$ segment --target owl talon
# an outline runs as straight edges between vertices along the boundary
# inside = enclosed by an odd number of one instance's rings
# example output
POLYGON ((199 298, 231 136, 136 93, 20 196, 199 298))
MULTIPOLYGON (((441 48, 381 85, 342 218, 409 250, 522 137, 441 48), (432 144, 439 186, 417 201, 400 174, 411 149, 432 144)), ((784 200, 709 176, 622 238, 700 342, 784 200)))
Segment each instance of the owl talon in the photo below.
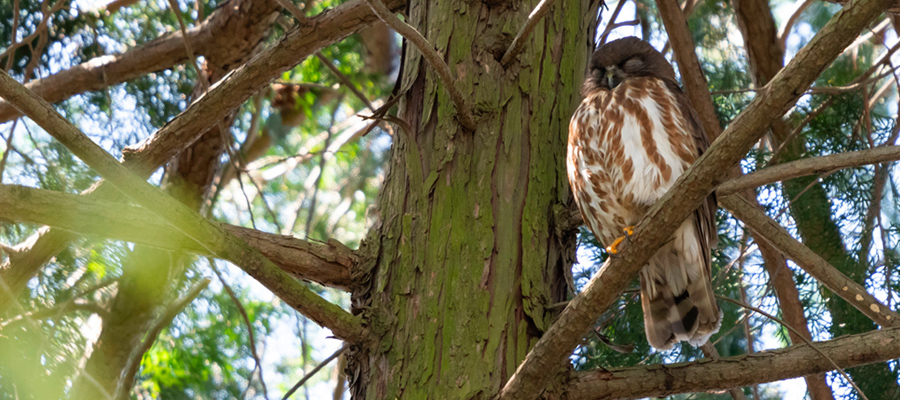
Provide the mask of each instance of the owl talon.
POLYGON ((606 248, 607 252, 612 255, 617 255, 618 251, 617 247, 625 240, 628 239, 630 242, 630 236, 633 234, 634 226, 633 226, 623 228, 625 235, 617 238, 606 248))

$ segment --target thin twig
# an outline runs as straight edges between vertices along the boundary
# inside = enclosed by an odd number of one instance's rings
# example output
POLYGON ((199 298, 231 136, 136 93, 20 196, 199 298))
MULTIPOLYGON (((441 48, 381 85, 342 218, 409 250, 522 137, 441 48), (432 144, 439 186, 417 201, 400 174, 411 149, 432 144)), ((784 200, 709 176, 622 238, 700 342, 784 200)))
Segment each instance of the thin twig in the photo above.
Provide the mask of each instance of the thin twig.
POLYGON ((881 146, 870 149, 802 159, 772 166, 761 169, 725 182, 717 188, 717 193, 721 196, 735 194, 764 185, 808 175, 824 173, 832 173, 837 170, 900 160, 900 146, 881 146))
POLYGON ((0 183, 4 182, 3 181, 3 176, 9 155, 12 151, 12 140, 13 140, 16 127, 17 127, 18 119, 15 119, 11 125, 8 137, 5 139, 6 147, 3 154, 0 158, 0 183))
MULTIPOLYGON (((13 19, 12 26, 10 32, 11 43, 10 44, 9 49, 15 48, 17 44, 17 36, 20 17, 20 0, 13 0, 13 19)), ((5 68, 7 72, 11 69, 14 62, 15 57, 15 52, 10 52, 5 68)), ((0 55, 0 59, 2 59, 2 55, 0 55)))
MULTIPOLYGON (((311 229, 317 204, 318 195, 320 190, 321 181, 325 173, 324 169, 329 158, 326 150, 321 154, 318 167, 319 171, 314 183, 313 193, 310 202, 304 227, 304 239, 309 239, 311 229)), ((339 106, 336 106, 331 116, 331 125, 328 129, 324 144, 324 148, 327 150, 331 143, 332 137, 332 131, 334 127, 336 116, 339 106)))
POLYGON ((302 24, 306 24, 309 20, 305 13, 289 0, 276 0, 276 2, 284 8, 290 13, 302 24))
POLYGON ((332 60, 322 54, 321 51, 317 51, 315 55, 342 83, 346 87, 361 101, 363 102, 370 111, 374 112, 376 109, 369 100, 355 85, 352 81, 335 66, 333 64, 332 60))
POLYGON ((320 363, 312 370, 300 379, 284 396, 281 400, 287 400, 294 392, 319 371, 333 360, 339 356, 350 347, 345 343, 341 348, 336 351, 331 355, 320 363))
POLYGON ((255 342, 256 342, 253 326, 250 320, 247 312, 240 300, 238 299, 233 290, 224 278, 218 268, 217 268, 213 259, 206 257, 207 261, 214 273, 222 284, 224 289, 231 300, 238 310, 241 315, 248 332, 248 339, 251 355, 255 362, 254 371, 251 371, 250 375, 247 379, 247 388, 245 389, 244 394, 251 388, 253 372, 259 369, 259 380, 263 390, 264 397, 268 400, 267 388, 263 376, 263 369, 261 363, 261 358, 258 353, 255 342))
POLYGON ((868 399, 861 389, 857 386, 846 372, 830 357, 823 352, 811 341, 794 328, 782 320, 758 308, 721 295, 716 295, 717 298, 734 304, 743 308, 751 310, 768 318, 776 322, 791 331, 795 333, 798 337, 802 338, 804 342, 830 362, 835 369, 845 378, 858 393, 861 398, 867 400, 868 399))
POLYGON ((501 64, 505 66, 523 50, 525 41, 534 29, 540 20, 549 12, 550 8, 553 4, 554 0, 541 0, 531 13, 529 14, 528 18, 518 32, 507 50, 500 60, 501 64))
POLYGON ((365 0, 372 10, 383 22, 409 41, 421 52, 425 60, 436 72, 439 78, 449 95, 456 108, 460 124, 468 131, 475 132, 476 126, 471 111, 457 87, 456 83, 451 74, 451 70, 434 48, 415 28, 395 16, 384 4, 381 0, 365 0))
MULTIPOLYGON (((174 318, 189 304, 208 286, 211 281, 209 278, 204 278, 193 286, 184 296, 170 304, 151 329, 150 329, 138 348, 131 352, 132 357, 128 362, 128 367, 125 378, 120 382, 133 382, 140 365, 144 354, 152 347, 162 330, 171 324, 174 318)), ((120 385, 117 389, 115 399, 122 400, 128 399, 132 386, 120 385)))
POLYGON ((782 52, 786 47, 786 43, 787 39, 791 32, 792 28, 802 14, 810 5, 817 0, 805 0, 794 12, 784 26, 778 36, 780 40, 781 44, 782 52))
POLYGON ((781 225, 746 200, 738 196, 725 196, 720 199, 720 204, 729 211, 755 233, 756 240, 764 240, 783 253, 805 271, 833 293, 845 300, 881 327, 900 326, 900 316, 873 296, 861 285, 852 280, 817 254, 791 236, 781 225))
MULTIPOLYGON (((27 36, 20 41, 16 42, 14 39, 12 44, 0 54, 0 59, 9 56, 13 58, 17 49, 23 45, 28 44, 36 37, 43 34, 46 30, 50 19, 54 14, 63 8, 68 4, 68 0, 58 0, 49 10, 46 8, 47 0, 42 1, 42 11, 43 17, 41 21, 32 33, 27 36)), ((11 34, 15 37, 16 33, 14 29, 11 34)), ((14 3, 18 6, 18 0, 14 3)))
POLYGON ((613 12, 603 32, 600 36, 598 41, 597 46, 599 46, 606 43, 607 38, 610 32, 617 27, 615 23, 617 18, 624 6, 624 4, 629 0, 619 0, 616 7, 613 12))

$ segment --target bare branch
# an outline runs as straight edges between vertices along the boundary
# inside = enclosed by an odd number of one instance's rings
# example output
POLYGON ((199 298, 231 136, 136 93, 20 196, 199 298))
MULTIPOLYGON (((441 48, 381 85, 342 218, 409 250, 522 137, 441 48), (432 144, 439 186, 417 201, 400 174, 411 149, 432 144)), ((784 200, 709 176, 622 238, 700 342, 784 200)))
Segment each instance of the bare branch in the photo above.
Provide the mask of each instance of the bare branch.
POLYGON ((900 160, 900 146, 882 146, 871 149, 803 159, 773 166, 762 169, 726 182, 717 188, 717 193, 722 196, 734 194, 768 184, 804 176, 831 172, 842 169, 886 162, 900 160))
MULTIPOLYGON (((696 362, 576 373, 567 386, 568 400, 629 399, 648 397, 660 397, 703 390, 721 390, 786 379, 833 370, 834 366, 807 343, 780 349, 727 358, 716 361, 705 361, 696 362)), ((861 334, 845 336, 833 340, 815 343, 816 347, 842 367, 846 368, 886 361, 900 357, 900 328, 888 328, 861 334)))
POLYGON ((321 362, 312 370, 304 376, 284 395, 283 400, 287 400, 291 395, 307 381, 324 367, 328 364, 333 360, 339 356, 349 348, 348 344, 344 344, 340 349, 336 351, 331 355, 321 362))
POLYGON ((248 343, 251 351, 251 355, 255 362, 254 369, 247 378, 247 388, 244 393, 251 388, 252 376, 254 371, 259 370, 259 380, 263 390, 264 399, 268 400, 268 394, 266 385, 263 376, 263 368, 261 364, 261 358, 258 353, 256 345, 255 332, 251 321, 245 308, 234 292, 232 288, 224 278, 212 259, 207 258, 208 263, 222 285, 232 302, 238 310, 241 315, 243 321, 248 332, 248 343))
POLYGON ((471 110, 456 85, 456 81, 451 74, 451 70, 434 48, 415 28, 397 18, 385 5, 381 0, 365 0, 377 16, 387 25, 393 29, 415 46, 422 54, 427 62, 436 72, 440 80, 447 91, 457 111, 458 118, 462 126, 470 132, 474 132, 476 127, 471 110))
POLYGON ((755 98, 698 160, 648 212, 637 225, 632 239, 618 257, 609 259, 594 276, 583 292, 574 298, 538 342, 501 391, 501 400, 536 398, 555 376, 548 371, 558 371, 601 313, 613 303, 654 253, 697 206, 726 176, 721 172, 731 170, 764 133, 774 117, 783 115, 798 99, 802 93, 869 22, 877 16, 893 0, 861 0, 839 11, 768 85, 768 90, 755 98))
POLYGON ((500 60, 501 64, 505 66, 509 64, 511 60, 519 54, 524 47, 524 43, 539 21, 549 12, 550 8, 553 4, 554 0, 541 0, 535 8, 529 15, 526 21, 517 33, 509 47, 500 60))
POLYGON ((276 0, 277 3, 291 13, 293 17, 301 23, 307 23, 309 20, 302 10, 294 4, 289 0, 276 0))
POLYGON ((139 348, 133 350, 131 354, 133 356, 128 361, 128 368, 124 377, 118 385, 115 398, 118 400, 124 400, 129 398, 129 394, 133 386, 134 380, 140 366, 142 357, 152 346, 163 329, 171 324, 174 318, 198 296, 211 282, 209 278, 204 278, 195 284, 183 297, 171 303, 146 335, 141 343, 139 348))
POLYGON ((133 200, 145 207, 200 244, 219 257, 231 261, 252 276, 287 303, 322 326, 330 328, 336 336, 353 341, 361 340, 366 333, 358 318, 321 297, 280 269, 258 251, 220 226, 207 220, 183 204, 137 177, 105 151, 94 143, 71 123, 53 110, 52 106, 17 82, 4 72, 0 72, 0 94, 91 167, 133 200))
POLYGON ((756 233, 756 238, 762 238, 781 251, 791 259, 805 271, 834 293, 844 299, 849 303, 882 327, 900 326, 900 315, 890 309, 866 291, 864 287, 847 277, 814 252, 795 239, 780 225, 744 200, 736 196, 727 196, 720 199, 721 204, 756 233))
MULTIPOLYGON (((321 48, 343 38, 376 21, 376 17, 362 0, 353 0, 313 18, 308 26, 302 26, 292 31, 276 46, 266 49, 194 102, 181 114, 148 139, 123 150, 123 163, 139 176, 146 178, 155 170, 178 154, 212 126, 282 73, 321 48)), ((42 229, 16 248, 29 250, 22 253, 16 264, 8 262, 0 265, 0 279, 6 280, 11 292, 0 291, 0 308, 5 307, 9 299, 9 293, 18 293, 44 263, 60 251, 74 237, 69 233, 42 229)), ((99 183, 105 196, 122 196, 117 191, 99 183)), ((180 55, 184 53, 182 43, 179 39, 171 44, 180 55)), ((389 0, 388 7, 398 8, 406 3, 402 0, 389 0)), ((101 74, 97 69, 86 74, 101 74)), ((5 106, 0 101, 0 111, 5 106)), ((13 109, 14 116, 20 114, 13 109)), ((56 82, 65 86, 64 81, 56 82)))
MULTIPOLYGON (((0 219, 10 221, 36 223, 86 235, 127 241, 175 251, 185 251, 204 256, 215 256, 207 249, 167 224, 154 214, 141 207, 66 193, 11 185, 0 185, 0 219)), ((356 262, 356 256, 350 249, 338 242, 318 243, 222 223, 223 229, 237 236, 259 251, 282 269, 301 279, 310 280, 328 286, 346 290, 351 286, 350 270, 356 262)))
MULTIPOLYGON (((721 359, 721 357, 714 345, 710 342, 707 342, 701 346, 701 348, 706 357, 712 360, 716 361, 721 359)), ((733 400, 747 400, 741 388, 732 388, 728 390, 733 400)), ((755 398, 756 399, 760 398, 757 395, 755 398)), ((752 350, 750 353, 753 354, 752 350)))
POLYGON ((786 48, 786 43, 788 36, 789 36, 794 25, 802 14, 810 5, 817 0, 805 0, 794 12, 784 26, 778 36, 781 44, 781 48, 784 49, 786 48))
POLYGON ((776 322, 790 331, 795 335, 802 338, 803 341, 828 361, 850 384, 859 394, 863 399, 868 400, 868 399, 861 389, 857 386, 850 376, 830 357, 825 353, 814 343, 809 339, 802 335, 802 333, 784 321, 756 307, 751 306, 745 303, 739 302, 724 296, 716 295, 718 299, 726 301, 739 306, 747 310, 750 310, 762 315, 776 322))
POLYGON ((371 102, 355 85, 352 81, 336 67, 333 64, 332 60, 325 56, 318 50, 315 55, 321 62, 324 65, 340 80, 342 84, 350 90, 370 111, 375 112, 376 109, 371 102))
POLYGON ((712 140, 719 136, 722 130, 714 109, 710 96, 707 82, 694 49, 695 47, 684 15, 676 0, 656 0, 660 15, 663 19, 678 67, 686 94, 699 117, 702 127, 712 140))
POLYGON ((18 23, 18 0, 15 4, 15 10, 16 17, 11 36, 13 41, 11 45, 0 54, 0 58, 9 57, 7 64, 6 70, 10 69, 16 50, 23 45, 31 42, 36 37, 44 33, 50 20, 54 14, 63 8, 69 3, 65 0, 57 0, 49 10, 46 6, 47 4, 46 0, 42 5, 42 12, 43 16, 41 22, 36 26, 34 31, 20 41, 15 42, 16 32, 16 26, 18 23))
POLYGON ((619 0, 616 7, 613 12, 603 32, 600 36, 597 44, 598 46, 606 43, 608 36, 610 32, 619 26, 615 23, 625 3, 630 0, 619 0))

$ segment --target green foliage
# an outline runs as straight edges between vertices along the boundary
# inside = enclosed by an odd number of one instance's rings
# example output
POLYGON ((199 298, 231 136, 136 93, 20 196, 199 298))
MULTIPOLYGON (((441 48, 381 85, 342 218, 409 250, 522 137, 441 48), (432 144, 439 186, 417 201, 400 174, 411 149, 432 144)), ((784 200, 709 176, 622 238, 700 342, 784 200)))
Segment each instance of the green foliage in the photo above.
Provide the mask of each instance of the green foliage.
MULTIPOLYGON (((290 94, 290 108, 279 108, 276 91, 269 87, 238 109, 230 132, 236 154, 246 140, 268 138, 273 142, 255 159, 249 159, 241 181, 220 182, 208 211, 216 220, 316 240, 336 239, 355 248, 375 218, 368 215, 381 182, 392 137, 379 126, 358 139, 341 123, 371 112, 317 57, 309 57, 282 75, 276 83, 307 88, 290 94)), ((66 397, 117 294, 117 286, 134 245, 88 238, 77 241, 44 266, 12 308, 0 316, 0 398, 41 399, 66 397)), ((878 175, 874 166, 846 169, 803 180, 760 187, 758 199, 767 212, 799 238, 798 220, 825 218, 835 221, 846 256, 841 266, 878 295, 897 305, 900 288, 900 193, 895 166, 884 164, 886 178, 882 191, 874 191, 878 175), (790 206, 812 195, 797 189, 817 184, 825 198, 811 214, 790 206)), ((250 347, 250 331, 240 310, 217 280, 166 327, 142 359, 133 396, 137 398, 261 398, 264 389, 250 347)), ((10 73, 18 79, 43 77, 97 57, 125 52, 179 28, 167 2, 137 2, 112 14, 101 10, 62 9, 50 16, 46 45, 35 38, 11 53, 10 73)), ((747 173, 774 163, 896 144, 896 89, 868 108, 868 103, 885 79, 855 89, 805 95, 788 116, 802 145, 797 152, 782 151, 768 139, 749 152, 741 165, 747 173)), ((153 133, 189 105, 196 77, 193 67, 178 65, 99 91, 74 96, 55 106, 113 155, 153 133)), ((243 273, 221 264, 249 319, 256 347, 270 367, 262 371, 270 394, 284 391, 319 359, 324 334, 259 288, 243 273), (289 331, 290 340, 279 336, 279 331, 289 331)), ((695 5, 688 21, 720 122, 725 127, 755 98, 744 49, 734 40, 737 30, 731 1, 703 0, 695 5)), ((1 181, 73 193, 85 190, 98 180, 97 175, 31 121, 0 125, 0 147, 8 159, 0 175, 1 181), (11 147, 4 142, 12 134, 11 147)), ((597 321, 596 330, 571 358, 577 369, 610 368, 695 360, 703 356, 695 348, 679 345, 671 352, 655 352, 646 343, 636 281, 597 321)), ((714 253, 715 293, 747 302, 777 316, 782 315, 752 237, 735 218, 719 213, 719 246, 714 253)), ((872 328, 871 323, 790 263, 812 335, 819 340, 872 328)), ((765 318, 720 300, 724 316, 721 332, 712 338, 723 357, 745 353, 751 341, 757 349, 791 343, 785 328, 765 318), (744 336, 745 323, 754 337, 744 336)), ((365 71, 365 48, 359 37, 353 36, 320 50, 369 100, 388 100, 393 78, 365 71)), ((869 41, 842 56, 817 79, 815 87, 853 85, 886 49, 869 41)), ((13 7, 0 6, 0 40, 5 46, 34 32, 43 17, 40 0, 19 0, 18 30, 12 33, 13 7)), ((841 6, 816 1, 800 16, 787 43, 789 56, 802 47, 841 6)), ((897 362, 850 371, 873 399, 897 386, 897 362)), ((609 255, 586 229, 581 229, 579 255, 582 262, 572 273, 580 289, 609 255)), ((638 19, 644 36, 660 46, 667 40, 654 1, 638 0, 633 15, 618 20, 638 19)), ((205 262, 195 262, 172 280, 171 302, 202 276, 213 276, 205 262)), ((23 243, 38 226, 0 222, 0 243, 23 243)), ((195 1, 179 3, 189 28, 199 22, 195 1)), ((856 396, 841 379, 830 382, 844 399, 856 396)), ((308 4, 310 16, 341 2, 321 1, 308 4)), ((313 285, 322 296, 346 303, 346 295, 313 285)), ((276 24, 265 44, 276 45, 286 29, 276 24)), ((762 385, 761 398, 782 398, 775 386, 762 385)), ((207 18, 219 2, 202 2, 202 14, 207 18)), ((700 394, 692 399, 724 399, 728 394, 700 394)), ((324 372, 307 387, 327 380, 324 372)), ((8 58, 0 58, 0 67, 6 68, 8 58)), ((232 163, 223 154, 222 165, 232 163)))

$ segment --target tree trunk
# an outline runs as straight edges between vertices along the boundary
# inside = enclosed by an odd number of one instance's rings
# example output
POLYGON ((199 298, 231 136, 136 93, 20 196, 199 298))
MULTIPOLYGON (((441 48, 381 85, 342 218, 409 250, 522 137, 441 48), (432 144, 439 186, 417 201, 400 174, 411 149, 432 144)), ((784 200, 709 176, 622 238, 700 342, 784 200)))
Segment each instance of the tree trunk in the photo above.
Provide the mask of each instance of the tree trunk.
POLYGON ((574 258, 575 232, 554 218, 565 214, 571 202, 564 162, 569 117, 580 99, 579 90, 590 53, 597 7, 589 1, 557 2, 527 39, 524 52, 505 67, 498 62, 521 25, 538 1, 522 3, 492 2, 411 1, 407 20, 442 54, 475 116, 477 131, 465 131, 458 122, 457 113, 435 71, 412 46, 407 46, 401 80, 400 127, 395 135, 388 172, 378 202, 381 225, 371 231, 362 253, 369 258, 361 263, 366 282, 353 293, 355 312, 362 313, 378 339, 369 346, 355 346, 349 361, 351 389, 355 399, 433 398, 452 399, 487 398, 501 387, 555 316, 545 307, 566 298, 568 291, 565 276, 574 258))

